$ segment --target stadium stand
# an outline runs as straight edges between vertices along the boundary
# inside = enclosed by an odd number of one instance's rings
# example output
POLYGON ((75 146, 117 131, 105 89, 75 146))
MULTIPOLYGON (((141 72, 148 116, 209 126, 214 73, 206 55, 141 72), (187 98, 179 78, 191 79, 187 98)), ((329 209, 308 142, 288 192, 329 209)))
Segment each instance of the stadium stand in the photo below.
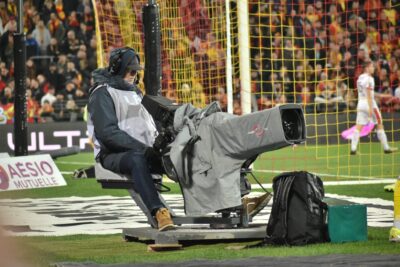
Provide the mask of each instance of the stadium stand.
MULTIPOLYGON (((373 60, 377 66, 375 90, 382 112, 398 112, 400 108, 400 6, 399 0, 361 0, 351 1, 311 0, 261 1, 249 0, 252 93, 253 99, 252 111, 256 111, 289 102, 302 103, 308 112, 334 112, 354 109, 357 100, 354 85, 361 70, 360 65, 367 59, 373 60)), ((97 66, 95 19, 92 2, 88 0, 24 0, 24 25, 27 36, 27 53, 28 121, 34 123, 50 121, 73 121, 82 119, 83 109, 87 101, 87 91, 90 85, 90 74, 97 66)), ((182 19, 186 35, 179 36, 177 31, 170 31, 168 36, 162 38, 175 50, 163 50, 163 93, 169 97, 184 101, 189 100, 201 106, 217 99, 226 110, 227 100, 225 88, 225 54, 219 45, 220 33, 212 32, 213 25, 217 23, 218 13, 225 10, 207 6, 208 1, 187 0, 179 2, 179 14, 185 14, 182 19), (188 71, 197 73, 176 73, 179 64, 189 64, 175 59, 183 56, 188 45, 193 56, 190 63, 195 67, 188 71), (198 97, 186 99, 186 92, 191 90, 198 97), (192 77, 196 78, 196 84, 191 81, 192 77)), ((1 105, 10 124, 13 116, 13 43, 12 34, 16 29, 16 1, 0 1, 0 93, 1 105)), ((240 82, 234 78, 234 113, 240 114, 240 82)), ((113 39, 106 39, 110 48, 123 45, 121 35, 115 34, 113 39)), ((134 19, 139 22, 142 2, 134 2, 137 15, 134 19)), ((123 31, 109 23, 99 27, 112 27, 101 32, 123 31)), ((172 20, 161 21, 164 28, 178 23, 172 20)), ((98 5, 108 6, 112 1, 97 1, 98 5)), ((141 31, 141 23, 137 23, 137 31, 141 31)))
MULTIPOLYGON (((96 40, 94 36, 94 18, 92 5, 90 0, 70 0, 66 1, 38 0, 24 1, 24 28, 26 35, 27 59, 26 65, 27 69, 27 118, 29 123, 38 123, 52 121, 71 121, 82 120, 84 108, 87 102, 87 92, 90 85, 90 73, 97 67, 96 52, 96 40)), ((16 30, 16 17, 17 11, 15 1, 0 1, 0 97, 1 101, 0 105, 8 119, 8 123, 12 123, 13 115, 13 94, 14 87, 13 74, 14 70, 13 55, 13 40, 12 35, 16 30)))
POLYGON ((258 1, 250 1, 250 12, 251 35, 252 75, 259 109, 287 102, 301 102, 308 108, 313 109, 313 102, 317 112, 353 109, 356 102, 355 82, 361 71, 361 65, 365 60, 370 59, 374 61, 378 70, 375 78, 377 86, 375 90, 384 111, 399 111, 399 99, 395 92, 399 87, 400 44, 399 40, 400 26, 399 14, 400 8, 398 1, 381 1, 377 0, 355 1, 324 1, 320 0, 310 1, 292 1, 283 2, 273 1, 262 4, 258 1))

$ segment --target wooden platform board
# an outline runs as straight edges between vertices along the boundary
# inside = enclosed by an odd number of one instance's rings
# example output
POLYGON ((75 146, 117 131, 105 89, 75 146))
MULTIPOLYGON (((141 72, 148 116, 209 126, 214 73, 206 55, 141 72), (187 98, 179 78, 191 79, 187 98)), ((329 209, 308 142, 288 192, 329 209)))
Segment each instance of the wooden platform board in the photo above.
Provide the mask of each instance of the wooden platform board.
POLYGON ((262 240, 266 234, 266 224, 251 224, 246 228, 216 229, 209 228, 208 226, 195 225, 191 226, 179 226, 174 230, 160 232, 156 229, 150 227, 138 228, 129 228, 123 229, 123 237, 128 241, 138 241, 147 242, 154 241, 155 244, 178 244, 187 241, 193 242, 198 241, 215 241, 219 242, 226 241, 235 241, 239 242, 243 241, 262 240))

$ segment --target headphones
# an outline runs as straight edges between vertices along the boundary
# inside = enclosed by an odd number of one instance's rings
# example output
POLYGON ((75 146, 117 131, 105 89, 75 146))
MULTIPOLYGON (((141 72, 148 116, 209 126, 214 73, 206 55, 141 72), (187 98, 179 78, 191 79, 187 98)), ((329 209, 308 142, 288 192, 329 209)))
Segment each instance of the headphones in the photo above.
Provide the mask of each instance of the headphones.
POLYGON ((133 52, 135 57, 136 57, 138 62, 138 66, 140 66, 140 58, 139 56, 133 48, 128 47, 124 47, 122 48, 118 48, 112 51, 111 51, 108 70, 111 75, 115 75, 118 74, 122 66, 123 56, 126 52, 131 51, 133 52))

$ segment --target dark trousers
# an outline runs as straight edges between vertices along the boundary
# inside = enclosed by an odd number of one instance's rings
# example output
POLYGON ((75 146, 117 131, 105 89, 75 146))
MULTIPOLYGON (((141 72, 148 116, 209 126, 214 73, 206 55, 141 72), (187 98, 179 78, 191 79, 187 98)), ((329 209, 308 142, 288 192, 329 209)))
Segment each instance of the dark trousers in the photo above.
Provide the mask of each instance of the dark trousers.
POLYGON ((155 157, 151 158, 146 157, 143 151, 138 151, 132 150, 126 152, 118 153, 102 154, 101 161, 103 167, 112 171, 130 176, 134 182, 136 191, 139 193, 145 205, 153 214, 160 208, 164 207, 160 199, 152 178, 151 173, 163 174, 161 160, 155 157))

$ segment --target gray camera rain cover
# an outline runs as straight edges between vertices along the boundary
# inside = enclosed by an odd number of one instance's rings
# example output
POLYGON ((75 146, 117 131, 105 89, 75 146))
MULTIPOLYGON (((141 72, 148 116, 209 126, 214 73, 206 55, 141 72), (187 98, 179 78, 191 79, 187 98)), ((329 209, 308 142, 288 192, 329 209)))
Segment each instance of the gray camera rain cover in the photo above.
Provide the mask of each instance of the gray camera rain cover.
POLYGON ((241 205, 240 184, 240 173, 241 167, 246 160, 261 153, 281 148, 290 145, 285 139, 279 109, 275 108, 240 116, 221 112, 217 102, 213 102, 204 109, 198 109, 189 104, 185 104, 176 111, 174 119, 174 128, 178 133, 176 139, 170 145, 170 157, 175 169, 181 185, 185 202, 185 213, 190 216, 198 216, 241 205))

